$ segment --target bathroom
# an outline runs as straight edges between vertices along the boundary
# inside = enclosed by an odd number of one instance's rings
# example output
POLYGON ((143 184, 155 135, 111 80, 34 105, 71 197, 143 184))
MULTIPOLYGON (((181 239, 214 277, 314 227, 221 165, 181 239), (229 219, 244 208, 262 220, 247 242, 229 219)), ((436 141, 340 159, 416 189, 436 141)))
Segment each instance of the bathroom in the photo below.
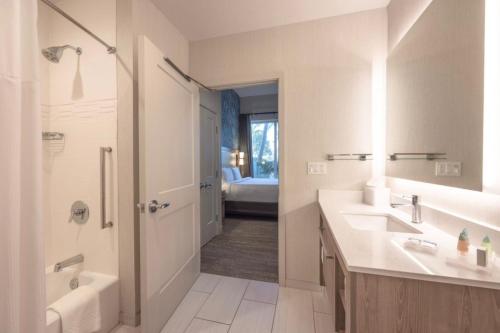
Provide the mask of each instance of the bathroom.
MULTIPOLYGON (((260 332, 264 333, 499 332, 500 264, 495 256, 500 250, 500 141, 498 84, 500 80, 500 6, 496 0, 385 0, 333 1, 275 0, 251 2, 240 0, 203 3, 193 0, 0 0, 0 99, 0 266, 0 333, 133 333, 260 332), (275 174, 278 182, 273 260, 258 248, 263 240, 251 233, 237 235, 251 240, 262 262, 273 261, 273 282, 235 275, 225 258, 210 257, 215 273, 203 271, 201 211, 211 211, 218 227, 213 236, 219 236, 230 201, 222 194, 222 168, 239 166, 239 147, 231 147, 236 161, 221 161, 221 92, 273 85, 273 113, 280 128, 274 135, 275 174), (202 107, 214 112, 213 145, 210 168, 217 200, 204 201, 200 167, 202 107)), ((230 243, 236 262, 249 258, 241 267, 259 264, 241 242, 230 243)))

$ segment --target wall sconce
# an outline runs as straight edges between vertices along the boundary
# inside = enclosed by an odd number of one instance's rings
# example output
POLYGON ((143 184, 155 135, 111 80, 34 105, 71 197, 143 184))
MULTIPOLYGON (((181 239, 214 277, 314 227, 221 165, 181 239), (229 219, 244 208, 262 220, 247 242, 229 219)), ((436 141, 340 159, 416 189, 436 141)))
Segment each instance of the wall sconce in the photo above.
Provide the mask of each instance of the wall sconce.
POLYGON ((240 151, 237 156, 238 156, 238 160, 237 162, 238 166, 242 166, 245 165, 245 153, 240 151))

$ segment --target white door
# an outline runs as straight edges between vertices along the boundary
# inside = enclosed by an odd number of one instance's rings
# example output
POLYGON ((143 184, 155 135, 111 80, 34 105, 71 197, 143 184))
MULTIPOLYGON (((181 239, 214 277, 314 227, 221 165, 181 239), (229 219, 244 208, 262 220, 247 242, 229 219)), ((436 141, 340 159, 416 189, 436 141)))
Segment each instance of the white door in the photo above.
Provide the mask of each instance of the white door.
POLYGON ((141 317, 142 333, 159 333, 200 273, 199 251, 200 247, 199 218, 200 214, 199 171, 199 97, 198 88, 188 82, 164 61, 162 52, 144 36, 139 38, 139 147, 140 197, 144 207, 141 217, 141 317))
POLYGON ((201 104, 200 109, 200 177, 201 181, 200 185, 201 207, 201 247, 209 241, 217 234, 217 202, 216 198, 217 194, 217 170, 218 166, 217 159, 218 154, 217 133, 217 114, 202 105, 201 104))

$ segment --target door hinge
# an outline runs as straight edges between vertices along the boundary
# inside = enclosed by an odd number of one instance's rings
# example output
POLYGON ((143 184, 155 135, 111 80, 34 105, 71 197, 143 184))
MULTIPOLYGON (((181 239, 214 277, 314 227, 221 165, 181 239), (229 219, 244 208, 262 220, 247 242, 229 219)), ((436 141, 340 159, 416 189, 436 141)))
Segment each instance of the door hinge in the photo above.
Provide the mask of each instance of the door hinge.
POLYGON ((218 127, 217 125, 215 129, 216 133, 217 135, 219 130, 218 127))
POLYGON ((216 170, 215 175, 216 178, 220 177, 219 176, 219 172, 220 171, 216 170))
POLYGON ((216 221, 219 221, 219 214, 216 214, 216 221))

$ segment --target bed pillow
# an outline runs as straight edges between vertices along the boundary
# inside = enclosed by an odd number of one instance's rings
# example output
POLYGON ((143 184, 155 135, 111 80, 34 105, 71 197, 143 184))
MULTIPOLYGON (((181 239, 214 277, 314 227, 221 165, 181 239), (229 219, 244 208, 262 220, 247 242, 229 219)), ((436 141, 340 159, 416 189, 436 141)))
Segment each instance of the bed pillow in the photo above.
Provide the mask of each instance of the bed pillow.
POLYGON ((233 169, 232 167, 233 176, 234 180, 241 180, 242 178, 239 168, 235 167, 233 169))
POLYGON ((222 177, 224 182, 232 182, 234 179, 233 173, 231 169, 232 168, 222 168, 222 177))

